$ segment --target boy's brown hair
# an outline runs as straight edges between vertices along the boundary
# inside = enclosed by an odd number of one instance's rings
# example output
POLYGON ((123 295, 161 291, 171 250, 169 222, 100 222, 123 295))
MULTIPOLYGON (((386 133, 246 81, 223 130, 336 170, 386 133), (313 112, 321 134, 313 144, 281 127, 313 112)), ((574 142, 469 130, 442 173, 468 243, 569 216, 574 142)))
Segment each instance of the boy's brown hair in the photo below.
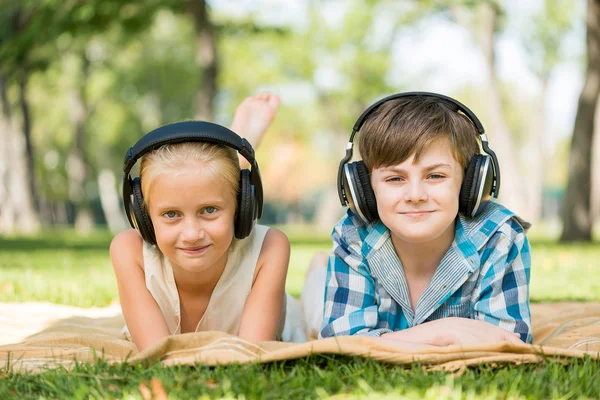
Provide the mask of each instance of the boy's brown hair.
POLYGON ((476 128, 469 118, 457 111, 455 106, 443 100, 426 96, 411 96, 387 101, 378 107, 366 120, 360 131, 358 144, 362 159, 370 172, 375 168, 394 166, 403 162, 413 154, 416 162, 419 158, 421 153, 437 139, 446 138, 450 143, 454 157, 465 170, 469 161, 474 155, 479 153, 478 132, 476 128))

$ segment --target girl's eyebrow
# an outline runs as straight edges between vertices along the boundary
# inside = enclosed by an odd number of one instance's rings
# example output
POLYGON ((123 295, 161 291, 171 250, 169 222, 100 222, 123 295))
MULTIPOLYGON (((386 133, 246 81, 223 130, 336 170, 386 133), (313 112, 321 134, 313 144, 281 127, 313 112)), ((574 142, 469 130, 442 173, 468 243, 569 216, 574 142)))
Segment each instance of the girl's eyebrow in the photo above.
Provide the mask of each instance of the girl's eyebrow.
MULTIPOLYGON (((450 165, 445 163, 438 163, 425 167, 424 169, 425 171, 429 171, 434 170, 440 168, 450 168, 450 165)), ((387 167, 383 168, 384 171, 388 171, 400 173, 406 173, 407 171, 399 167, 395 166, 391 167, 387 167)))
MULTIPOLYGON (((224 202, 226 201, 222 200, 212 199, 212 200, 200 203, 201 204, 196 204, 193 206, 197 207, 216 206, 214 205, 220 206, 226 203, 224 202)), ((180 207, 172 204, 166 203, 154 203, 154 207, 158 210, 166 210, 164 209, 172 210, 176 210, 180 208, 180 207)))

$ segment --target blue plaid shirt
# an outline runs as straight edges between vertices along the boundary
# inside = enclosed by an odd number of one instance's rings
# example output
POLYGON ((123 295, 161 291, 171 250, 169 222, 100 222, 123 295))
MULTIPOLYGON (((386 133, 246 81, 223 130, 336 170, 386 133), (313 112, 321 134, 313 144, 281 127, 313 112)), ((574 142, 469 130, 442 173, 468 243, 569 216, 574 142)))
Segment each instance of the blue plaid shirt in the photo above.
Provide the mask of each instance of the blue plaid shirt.
POLYGON ((520 335, 520 339, 530 344, 533 340, 529 305, 530 249, 525 233, 530 225, 498 203, 489 202, 483 211, 474 218, 457 217, 455 239, 443 258, 429 284, 421 295, 413 313, 403 268, 393 246, 389 230, 380 220, 368 225, 351 211, 335 226, 332 233, 333 249, 329 258, 325 294, 325 304, 321 338, 344 335, 379 335, 408 328, 429 321, 452 316, 483 320, 520 335))

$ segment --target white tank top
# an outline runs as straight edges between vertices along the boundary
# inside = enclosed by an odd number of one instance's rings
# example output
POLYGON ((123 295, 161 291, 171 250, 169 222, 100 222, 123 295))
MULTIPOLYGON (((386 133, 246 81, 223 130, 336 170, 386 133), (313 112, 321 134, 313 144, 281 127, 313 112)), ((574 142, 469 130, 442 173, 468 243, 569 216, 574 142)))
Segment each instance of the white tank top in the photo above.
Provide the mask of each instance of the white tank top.
MULTIPOLYGON (((241 240, 234 240, 229 250, 228 259, 224 270, 214 289, 206 309, 196 328, 196 332, 203 331, 221 331, 234 335, 238 335, 242 316, 246 301, 250 293, 257 262, 268 227, 260 225, 256 225, 248 237, 241 240)), ((180 302, 171 263, 160 251, 158 247, 143 242, 143 257, 146 286, 161 310, 171 334, 181 334, 181 325, 180 302)), ((286 293, 285 302, 276 338, 289 342, 303 342, 307 340, 302 312, 298 301, 286 293)))

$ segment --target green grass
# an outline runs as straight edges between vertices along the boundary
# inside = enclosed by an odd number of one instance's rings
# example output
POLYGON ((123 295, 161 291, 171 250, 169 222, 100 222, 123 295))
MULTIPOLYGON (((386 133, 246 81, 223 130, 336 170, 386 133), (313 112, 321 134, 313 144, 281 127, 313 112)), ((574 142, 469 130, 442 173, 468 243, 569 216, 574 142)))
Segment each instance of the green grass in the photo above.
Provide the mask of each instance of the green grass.
MULTIPOLYGON (((116 283, 108 254, 111 237, 109 233, 99 232, 89 237, 81 237, 74 233, 66 231, 44 235, 38 238, 0 238, 0 302, 47 301, 84 307, 105 306, 118 298, 116 283)), ((531 302, 567 300, 578 301, 600 301, 600 279, 593 279, 599 276, 597 261, 600 257, 600 243, 586 244, 560 245, 546 240, 532 239, 531 302)), ((326 234, 312 235, 286 232, 291 237, 292 249, 287 288, 292 295, 299 296, 302 290, 305 271, 315 251, 329 252, 332 244, 326 234)))
MULTIPOLYGON (((149 366, 121 364, 110 366, 100 360, 95 363, 78 365, 71 373, 62 369, 50 370, 39 375, 21 374, 0 371, 0 399, 17 398, 142 398, 139 385, 154 378, 160 380, 171 398, 284 398, 321 398, 336 394, 346 398, 470 399, 475 398, 495 398, 512 399, 535 398, 547 399, 600 398, 600 361, 572 360, 566 363, 548 362, 528 366, 482 367, 469 369, 459 376, 440 372, 426 373, 417 365, 407 369, 357 358, 343 357, 311 356, 300 360, 243 366, 235 365, 212 368, 198 365, 194 367, 183 366, 167 367, 155 364, 149 366)), ((99 232, 90 237, 81 237, 70 231, 46 234, 37 238, 0 238, 0 302, 29 301, 47 301, 78 306, 105 306, 117 298, 116 284, 108 255, 111 234, 99 232)), ((597 261, 600 257, 600 244, 560 245, 537 238, 532 240, 533 262, 531 284, 531 301, 573 300, 578 301, 600 301, 600 284, 597 261)), ((298 297, 302 289, 305 270, 315 250, 329 252, 331 245, 326 234, 310 235, 294 232, 287 232, 292 242, 292 255, 287 290, 298 297)))
POLYGON ((148 366, 120 364, 111 366, 101 361, 91 364, 80 364, 70 372, 60 369, 50 370, 39 375, 23 374, 7 374, 0 377, 0 399, 55 398, 142 398, 140 383, 150 387, 152 378, 159 380, 171 399, 224 398, 271 399, 322 398, 336 394, 350 399, 381 398, 430 399, 497 399, 521 399, 530 398, 551 399, 600 398, 600 363, 587 359, 570 361, 564 364, 552 362, 514 367, 493 368, 484 366, 467 370, 461 375, 438 372, 425 372, 418 364, 406 369, 369 360, 349 357, 331 357, 319 355, 298 360, 261 364, 208 367, 199 365, 164 367, 156 363, 148 366))

